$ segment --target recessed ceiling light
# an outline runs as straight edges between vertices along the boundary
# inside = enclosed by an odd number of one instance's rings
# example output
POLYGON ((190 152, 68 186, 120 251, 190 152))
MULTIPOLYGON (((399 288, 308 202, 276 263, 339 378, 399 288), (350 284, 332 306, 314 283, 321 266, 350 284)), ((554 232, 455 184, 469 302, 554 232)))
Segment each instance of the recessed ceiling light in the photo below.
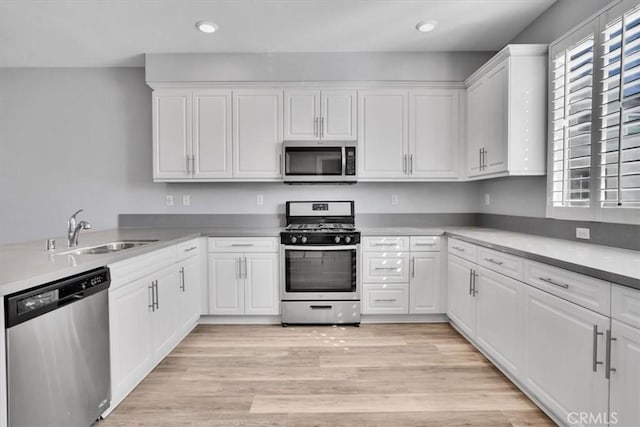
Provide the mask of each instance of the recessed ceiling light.
POLYGON ((428 20, 430 21, 422 21, 417 24, 416 25, 416 29, 420 32, 430 32, 434 30, 437 26, 437 22, 433 20, 428 20))
POLYGON ((208 21, 198 21, 196 24, 196 28, 200 31, 204 33, 212 33, 216 32, 218 28, 216 24, 212 22, 208 21))

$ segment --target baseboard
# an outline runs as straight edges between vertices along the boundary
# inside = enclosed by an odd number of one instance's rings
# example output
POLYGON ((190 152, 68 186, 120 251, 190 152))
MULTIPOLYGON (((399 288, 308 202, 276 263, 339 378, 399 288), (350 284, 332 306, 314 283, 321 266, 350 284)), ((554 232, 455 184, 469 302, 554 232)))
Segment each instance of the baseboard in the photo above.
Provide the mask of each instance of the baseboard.
POLYGON ((449 320, 445 313, 441 314, 396 314, 392 315, 388 314, 381 315, 371 314, 365 314, 361 315, 361 323, 447 323, 449 320))
POLYGON ((198 324, 203 324, 256 324, 254 325, 266 324, 270 325, 275 324, 281 324, 281 320, 280 315, 243 316, 224 315, 201 315, 198 324))

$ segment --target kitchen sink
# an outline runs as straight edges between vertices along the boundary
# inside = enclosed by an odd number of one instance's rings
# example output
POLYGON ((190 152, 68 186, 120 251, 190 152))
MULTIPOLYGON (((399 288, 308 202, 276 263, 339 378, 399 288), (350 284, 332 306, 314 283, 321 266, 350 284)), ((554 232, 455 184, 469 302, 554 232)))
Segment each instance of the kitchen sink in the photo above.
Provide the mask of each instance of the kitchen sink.
POLYGON ((150 243, 157 242, 157 240, 123 240, 119 241, 116 241, 94 246, 74 249, 59 253, 59 255, 70 254, 86 255, 95 254, 107 254, 145 245, 150 243))

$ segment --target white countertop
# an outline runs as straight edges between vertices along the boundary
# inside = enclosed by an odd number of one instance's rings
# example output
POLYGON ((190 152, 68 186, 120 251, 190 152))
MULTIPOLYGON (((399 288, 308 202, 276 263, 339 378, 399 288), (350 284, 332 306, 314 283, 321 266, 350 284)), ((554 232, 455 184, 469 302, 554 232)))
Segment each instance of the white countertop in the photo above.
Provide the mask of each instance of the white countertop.
MULTIPOLYGON (((282 228, 222 228, 188 229, 150 229, 122 229, 103 231, 81 232, 79 248, 120 240, 159 240, 153 243, 115 253, 95 255, 59 254, 68 251, 64 238, 57 238, 58 250, 54 253, 46 252, 44 240, 0 246, 0 296, 126 259, 197 237, 277 237, 282 228)), ((363 236, 388 235, 440 235, 444 233, 482 245, 603 279, 640 289, 640 252, 597 245, 505 231, 472 227, 359 227, 363 236)))

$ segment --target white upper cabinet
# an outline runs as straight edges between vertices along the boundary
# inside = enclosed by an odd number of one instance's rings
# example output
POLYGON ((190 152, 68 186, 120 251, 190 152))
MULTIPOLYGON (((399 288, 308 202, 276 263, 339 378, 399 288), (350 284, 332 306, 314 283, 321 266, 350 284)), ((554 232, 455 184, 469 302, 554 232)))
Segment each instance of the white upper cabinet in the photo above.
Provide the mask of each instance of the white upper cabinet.
POLYGON ((402 178, 406 177, 408 158, 407 152, 408 134, 408 92, 404 90, 368 90, 359 92, 358 118, 359 150, 358 154, 359 168, 358 172, 359 178, 402 178))
POLYGON ((469 177, 494 177, 512 175, 545 175, 546 119, 546 87, 547 45, 509 45, 466 80, 468 124, 467 129, 467 173, 469 177))
POLYGON ((232 159, 231 128, 231 91, 221 90, 206 89, 193 91, 193 121, 192 160, 191 170, 194 178, 229 178, 233 175, 231 165, 232 159))
POLYGON ((283 99, 282 90, 274 89, 244 89, 233 91, 233 178, 273 179, 281 177, 282 172, 281 145, 283 133, 282 119, 283 113, 283 99))
POLYGON ((414 90, 410 92, 409 119, 408 176, 415 178, 458 178, 458 161, 461 125, 460 114, 460 100, 462 91, 458 90, 445 89, 443 90, 414 90))
POLYGON ((356 113, 357 107, 356 90, 308 90, 286 89, 284 93, 284 140, 302 141, 306 140, 313 141, 325 140, 330 141, 353 141, 357 139, 356 113))
POLYGON ((191 91, 179 89, 154 90, 152 99, 153 105, 153 176, 154 180, 169 179, 190 179, 189 171, 191 150, 191 91))

